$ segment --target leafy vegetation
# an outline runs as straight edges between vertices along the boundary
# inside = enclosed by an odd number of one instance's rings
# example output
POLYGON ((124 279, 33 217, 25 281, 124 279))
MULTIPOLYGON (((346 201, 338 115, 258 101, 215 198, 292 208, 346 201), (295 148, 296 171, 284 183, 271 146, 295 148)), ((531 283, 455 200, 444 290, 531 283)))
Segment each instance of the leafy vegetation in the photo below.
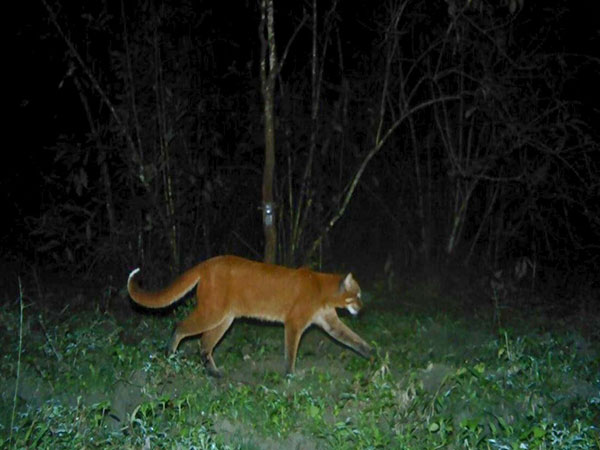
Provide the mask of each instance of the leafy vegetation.
MULTIPOLYGON (((225 374, 221 380, 208 377, 200 363, 195 340, 184 342, 176 356, 166 359, 163 350, 174 320, 171 314, 154 314, 67 308, 58 312, 31 306, 24 309, 22 327, 18 302, 5 309, 2 319, 2 358, 0 375, 5 389, 1 397, 0 448, 189 448, 210 449, 331 448, 386 448, 591 449, 600 446, 600 350, 596 335, 584 336, 562 322, 539 321, 539 325, 523 325, 519 317, 505 318, 505 328, 494 330, 491 314, 478 319, 412 311, 385 303, 386 293, 370 294, 366 314, 351 324, 354 329, 377 347, 377 357, 370 362, 343 348, 316 329, 307 330, 300 347, 297 374, 283 376, 283 332, 280 326, 237 321, 214 354, 225 374)), ((186 315, 183 306, 173 312, 178 317, 186 315)))
MULTIPOLYGON (((435 3, 394 0, 387 2, 315 2, 275 2, 277 56, 274 117, 275 150, 273 192, 278 262, 293 266, 315 263, 321 258, 382 265, 388 256, 401 269, 467 262, 494 270, 516 258, 528 256, 541 274, 559 266, 570 277, 598 271, 600 230, 600 184, 597 79, 599 57, 597 27, 583 3, 554 0, 541 6, 529 1, 455 0, 435 3)), ((16 170, 6 169, 10 231, 4 238, 7 257, 28 269, 33 259, 40 268, 87 274, 135 264, 147 267, 163 260, 171 275, 201 259, 226 252, 259 259, 263 245, 261 187, 264 169, 265 121, 261 84, 261 1, 239 4, 235 15, 223 1, 179 1, 156 6, 149 0, 78 3, 42 1, 37 15, 24 5, 17 39, 26 50, 14 66, 23 72, 23 92, 15 103, 23 128, 18 139, 38 139, 31 127, 46 131, 44 140, 21 141, 29 159, 16 170)))
POLYGON ((222 1, 41 2, 35 11, 25 1, 15 20, 15 97, 8 99, 19 126, 9 126, 20 142, 0 177, 5 198, 2 273, 22 273, 36 289, 36 298, 7 296, 10 275, 2 279, 1 343, 0 448, 215 448, 248 449, 387 448, 600 449, 599 296, 600 187, 597 27, 583 3, 555 0, 543 6, 520 0, 449 0, 445 2, 275 2, 276 37, 271 37, 270 89, 258 82, 266 56, 261 1, 232 6, 222 1), (195 262, 223 253, 261 258, 261 214, 276 235, 278 262, 291 266, 340 264, 376 280, 366 293, 368 311, 351 326, 378 350, 368 362, 311 328, 302 339, 296 375, 284 376, 282 327, 241 321, 235 324, 214 354, 226 376, 219 380, 206 376, 193 338, 184 343, 177 354, 167 359, 163 351, 175 319, 185 316, 185 307, 154 313, 135 309, 113 287, 126 269, 141 266, 155 285, 195 262), (51 293, 42 289, 41 273, 66 275, 71 289, 90 280, 102 283, 105 296, 64 294, 64 282, 51 293), (461 273, 453 283, 470 287, 464 294, 430 280, 420 284, 408 278, 460 271, 485 280, 486 296, 461 273), (275 141, 273 198, 261 198, 266 125, 275 141), (268 90, 273 109, 267 122, 263 100, 268 90))

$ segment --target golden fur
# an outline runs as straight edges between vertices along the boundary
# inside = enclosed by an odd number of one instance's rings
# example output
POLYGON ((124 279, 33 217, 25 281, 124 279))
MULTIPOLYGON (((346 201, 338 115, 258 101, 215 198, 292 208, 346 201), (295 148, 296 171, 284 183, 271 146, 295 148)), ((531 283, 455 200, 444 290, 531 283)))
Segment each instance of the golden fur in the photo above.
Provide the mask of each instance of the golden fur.
POLYGON ((208 370, 212 375, 220 375, 212 356, 213 349, 228 329, 236 317, 247 317, 280 322, 285 325, 285 343, 286 369, 288 373, 293 372, 300 337, 306 328, 312 324, 318 325, 334 338, 368 358, 371 352, 371 347, 337 318, 336 308, 345 308, 353 314, 357 314, 362 306, 359 286, 350 273, 345 276, 316 272, 305 268, 292 269, 281 266, 256 262, 234 256, 218 256, 205 261, 186 271, 165 288, 152 293, 139 287, 137 280, 138 268, 131 273, 128 280, 128 290, 131 297, 136 303, 149 308, 161 308, 172 304, 197 285, 196 295, 197 305, 186 319, 177 324, 167 349, 169 354, 175 351, 183 338, 202 333, 201 343, 202 355, 208 370))

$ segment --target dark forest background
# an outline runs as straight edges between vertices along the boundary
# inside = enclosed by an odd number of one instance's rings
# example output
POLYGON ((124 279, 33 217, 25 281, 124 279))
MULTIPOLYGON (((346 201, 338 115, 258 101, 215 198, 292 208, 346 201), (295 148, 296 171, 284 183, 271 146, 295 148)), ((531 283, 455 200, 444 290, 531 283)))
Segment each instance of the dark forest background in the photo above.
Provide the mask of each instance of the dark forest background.
MULTIPOLYGON (((329 270, 354 269, 364 283, 424 272, 482 275, 524 260, 535 272, 536 287, 598 289, 600 260, 600 165, 599 22, 590 9, 593 2, 509 0, 385 1, 275 1, 275 40, 280 64, 275 93, 275 189, 278 263, 294 266, 309 264, 329 270)), ((10 147, 7 143, 0 184, 6 218, 1 239, 7 277, 33 270, 109 280, 121 287, 129 270, 139 265, 165 279, 207 257, 227 253, 262 259, 263 238, 261 196, 264 156, 264 119, 260 75, 261 53, 260 2, 111 0, 89 2, 44 0, 19 4, 11 25, 13 42, 7 56, 10 147)))

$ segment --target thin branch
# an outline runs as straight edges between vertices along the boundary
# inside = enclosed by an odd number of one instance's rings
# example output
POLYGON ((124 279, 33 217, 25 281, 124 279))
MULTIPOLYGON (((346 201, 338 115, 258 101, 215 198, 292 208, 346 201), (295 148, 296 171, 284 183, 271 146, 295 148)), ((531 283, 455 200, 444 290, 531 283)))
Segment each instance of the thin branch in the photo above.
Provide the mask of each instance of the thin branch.
POLYGON ((101 86, 89 67, 84 61, 80 54, 71 40, 63 30, 59 23, 55 13, 45 0, 40 0, 48 12, 50 19, 59 34, 63 39, 71 54, 76 60, 84 72, 91 82, 94 88, 100 96, 104 104, 108 107, 111 112, 111 114, 119 127, 123 132, 129 145, 133 150, 135 147, 133 141, 124 124, 121 118, 118 114, 114 106, 101 86))
POLYGON ((344 191, 342 203, 326 224, 308 252, 306 258, 308 260, 318 248, 324 238, 338 221, 344 214, 348 205, 365 170, 370 161, 382 148, 387 141, 401 124, 411 115, 421 110, 441 102, 453 101, 459 99, 459 96, 447 96, 440 98, 429 100, 418 105, 408 111, 389 127, 385 134, 375 144, 367 153, 352 179, 344 191))

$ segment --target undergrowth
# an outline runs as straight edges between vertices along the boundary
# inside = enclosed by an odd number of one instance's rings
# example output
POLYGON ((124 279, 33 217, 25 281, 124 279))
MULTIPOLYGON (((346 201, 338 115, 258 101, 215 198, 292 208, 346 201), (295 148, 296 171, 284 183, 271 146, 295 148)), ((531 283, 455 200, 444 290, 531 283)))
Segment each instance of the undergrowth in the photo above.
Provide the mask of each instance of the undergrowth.
MULTIPOLYGON (((197 449, 380 448, 591 449, 600 447, 600 351, 597 344, 567 327, 507 326, 494 332, 491 323, 436 314, 413 314, 376 307, 380 298, 367 300, 374 307, 358 320, 343 319, 377 349, 377 356, 369 362, 334 342, 317 329, 307 331, 300 346, 296 375, 283 376, 283 327, 238 321, 214 353, 225 375, 222 379, 209 378, 200 363, 195 339, 184 342, 176 356, 165 358, 163 350, 175 318, 170 315, 153 315, 131 310, 126 316, 97 310, 48 312, 26 304, 21 325, 19 301, 6 306, 1 317, 3 354, 0 375, 3 387, 0 409, 0 448, 193 448, 197 449)), ((187 308, 179 308, 174 314, 181 318, 187 308)))

